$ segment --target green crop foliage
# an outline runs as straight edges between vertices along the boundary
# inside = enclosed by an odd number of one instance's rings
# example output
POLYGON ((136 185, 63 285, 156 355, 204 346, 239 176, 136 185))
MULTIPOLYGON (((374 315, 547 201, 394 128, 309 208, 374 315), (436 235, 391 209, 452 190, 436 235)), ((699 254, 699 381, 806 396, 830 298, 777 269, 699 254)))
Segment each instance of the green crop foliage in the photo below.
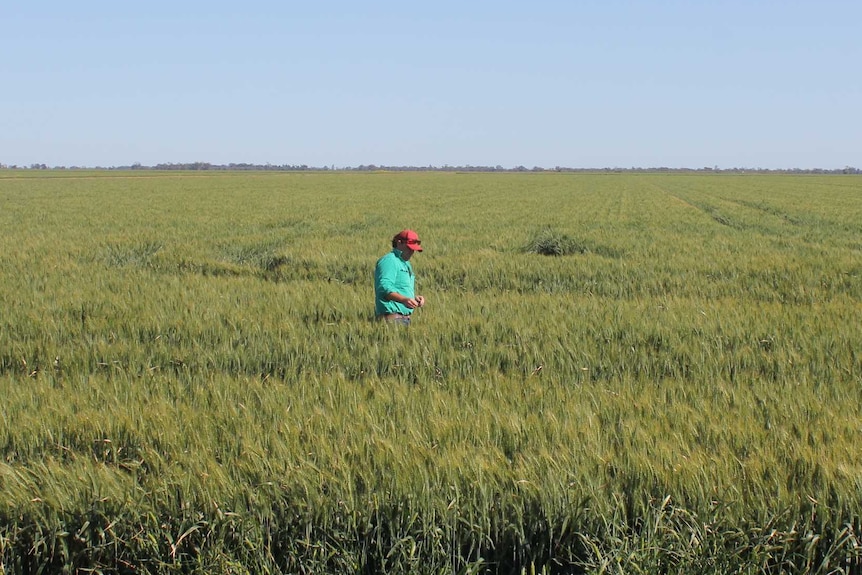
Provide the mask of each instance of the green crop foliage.
POLYGON ((133 573, 842 573, 862 570, 862 457, 862 181, 858 177, 700 174, 210 173, 0 171, 0 573, 67 572, 133 573), (414 259, 419 290, 429 300, 408 329, 373 321, 372 269, 397 230, 416 228, 426 249, 414 259))

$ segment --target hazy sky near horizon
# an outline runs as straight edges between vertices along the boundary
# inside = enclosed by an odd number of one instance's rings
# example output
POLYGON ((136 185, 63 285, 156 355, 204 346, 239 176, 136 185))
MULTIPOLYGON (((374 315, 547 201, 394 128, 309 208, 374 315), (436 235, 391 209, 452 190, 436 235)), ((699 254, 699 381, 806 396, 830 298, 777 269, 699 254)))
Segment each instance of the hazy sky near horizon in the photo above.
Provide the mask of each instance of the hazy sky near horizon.
POLYGON ((325 1, 152 1, 146 2, 32 0, 6 3, 0 11, 0 160, 1 164, 96 167, 187 162, 278 164, 346 167, 372 164, 389 166, 618 167, 862 168, 862 3, 857 0, 625 1, 621 0, 439 1, 434 3, 325 1))

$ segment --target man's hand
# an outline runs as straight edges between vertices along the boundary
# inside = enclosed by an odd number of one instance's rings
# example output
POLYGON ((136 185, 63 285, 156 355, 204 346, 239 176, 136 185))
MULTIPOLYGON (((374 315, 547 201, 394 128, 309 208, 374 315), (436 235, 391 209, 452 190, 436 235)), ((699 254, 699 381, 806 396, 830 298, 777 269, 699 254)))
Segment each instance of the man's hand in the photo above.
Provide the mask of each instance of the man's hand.
POLYGON ((388 299, 400 303, 410 309, 415 309, 424 306, 425 302, 425 298, 422 296, 417 296, 414 298, 409 298, 395 292, 388 293, 388 299))
POLYGON ((405 297, 401 303, 410 309, 415 309, 421 307, 425 305, 425 297, 420 295, 413 298, 407 298, 405 297))

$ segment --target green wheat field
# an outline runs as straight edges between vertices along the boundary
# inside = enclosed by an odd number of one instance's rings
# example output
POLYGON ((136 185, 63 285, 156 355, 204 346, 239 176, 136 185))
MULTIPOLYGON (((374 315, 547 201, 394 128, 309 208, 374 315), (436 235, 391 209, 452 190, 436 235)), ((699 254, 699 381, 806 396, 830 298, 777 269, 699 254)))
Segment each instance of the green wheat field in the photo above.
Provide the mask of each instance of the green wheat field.
POLYGON ((0 573, 309 573, 508 573, 862 573, 862 178, 854 176, 682 174, 145 172, 4 170, 0 183, 0 573), (408 328, 373 322, 372 269, 396 232, 407 227, 418 230, 426 250, 412 260, 426 304, 408 328))

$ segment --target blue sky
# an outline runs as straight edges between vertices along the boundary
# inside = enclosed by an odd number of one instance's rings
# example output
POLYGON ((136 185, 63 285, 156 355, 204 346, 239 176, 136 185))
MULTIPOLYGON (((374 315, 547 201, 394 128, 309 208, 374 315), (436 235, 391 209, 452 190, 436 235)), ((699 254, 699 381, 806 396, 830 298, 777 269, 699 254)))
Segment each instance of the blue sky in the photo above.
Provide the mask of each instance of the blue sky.
POLYGON ((862 167, 862 3, 857 0, 765 1, 469 1, 405 2, 289 1, 201 2, 33 1, 6 2, 0 11, 0 162, 7 165, 96 166, 193 162, 299 164, 342 167, 364 165, 552 167, 827 168, 862 167))

